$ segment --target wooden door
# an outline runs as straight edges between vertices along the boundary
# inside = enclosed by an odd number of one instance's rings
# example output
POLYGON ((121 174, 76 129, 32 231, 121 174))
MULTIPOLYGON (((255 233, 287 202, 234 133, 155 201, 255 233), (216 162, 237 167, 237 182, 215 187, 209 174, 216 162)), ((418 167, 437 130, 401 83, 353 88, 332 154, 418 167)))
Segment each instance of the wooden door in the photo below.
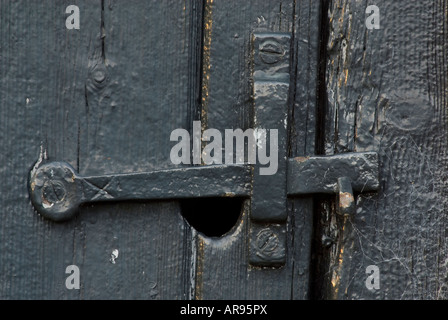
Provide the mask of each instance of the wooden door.
POLYGON ((0 277, 0 299, 361 299, 446 298, 445 213, 446 156, 445 75, 446 4, 427 0, 417 3, 376 1, 381 14, 380 28, 371 30, 365 25, 367 1, 197 0, 144 1, 140 0, 13 1, 0 0, 0 277), (355 216, 343 218, 336 214, 334 197, 319 195, 288 198, 285 264, 279 268, 262 268, 249 265, 250 199, 123 201, 82 205, 74 220, 51 222, 36 213, 29 199, 28 176, 36 161, 66 161, 83 175, 143 172, 178 167, 170 161, 171 131, 182 128, 192 131, 193 121, 201 121, 201 129, 246 129, 254 126, 253 59, 252 36, 254 32, 283 32, 291 34, 290 87, 288 109, 288 157, 372 151, 380 155, 380 191, 357 195, 355 216), (80 289, 67 289, 67 267, 75 264, 80 270, 80 289), (67 29, 67 6, 79 7, 79 29, 67 29), (380 287, 372 289, 366 286, 368 265, 379 269, 380 287))
POLYGON ((238 2, 238 11, 234 1, 60 1, 4 1, 0 2, 1 28, 1 158, 3 183, 1 193, 2 214, 0 238, 0 294, 1 298, 48 299, 129 299, 306 298, 308 293, 309 258, 312 213, 309 199, 290 203, 290 216, 304 216, 293 219, 288 241, 291 252, 285 268, 270 270, 251 268, 247 262, 248 201, 237 204, 208 202, 186 207, 209 216, 223 206, 219 214, 233 215, 235 221, 217 237, 207 236, 191 227, 183 217, 180 203, 176 201, 116 202, 84 205, 74 220, 58 223, 51 222, 36 214, 29 200, 27 185, 28 172, 37 160, 67 161, 82 175, 138 172, 175 167, 170 161, 170 133, 177 128, 191 129, 193 120, 202 120, 202 128, 248 128, 253 124, 251 70, 251 36, 254 31, 281 31, 295 34, 294 52, 304 58, 301 63, 294 63, 294 73, 300 81, 294 84, 300 103, 291 106, 291 119, 296 108, 291 154, 313 153, 314 130, 303 131, 303 122, 314 123, 319 4, 314 2, 252 1, 238 2), (68 290, 65 285, 70 264, 80 269, 80 289, 68 290), (80 14, 79 29, 67 29, 66 22, 72 12, 65 10, 69 5, 77 5, 80 14))

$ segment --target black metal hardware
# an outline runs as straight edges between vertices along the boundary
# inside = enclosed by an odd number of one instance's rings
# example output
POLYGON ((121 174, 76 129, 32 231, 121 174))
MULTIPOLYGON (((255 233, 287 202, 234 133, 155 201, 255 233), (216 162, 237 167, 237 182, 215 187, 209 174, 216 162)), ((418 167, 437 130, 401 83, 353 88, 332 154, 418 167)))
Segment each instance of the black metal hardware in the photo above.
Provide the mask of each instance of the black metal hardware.
POLYGON ((31 172, 29 187, 32 203, 39 214, 53 221, 62 221, 70 219, 77 213, 79 205, 88 202, 135 200, 174 199, 212 197, 249 197, 251 190, 251 166, 241 165, 207 166, 168 170, 163 170, 143 173, 123 174, 85 177, 79 176, 69 164, 62 162, 51 162, 40 166, 31 172))
POLYGON ((69 164, 62 162, 52 162, 40 164, 30 171, 29 188, 31 200, 37 212, 46 218, 55 221, 63 221, 73 218, 80 204, 88 202, 149 199, 178 199, 208 197, 241 197, 251 199, 249 261, 253 265, 265 267, 280 267, 286 262, 286 237, 287 197, 318 193, 338 193, 339 213, 345 215, 353 214, 355 210, 355 196, 353 192, 363 192, 379 190, 377 153, 353 153, 324 157, 314 157, 287 159, 287 119, 288 111, 290 55, 290 35, 285 33, 255 33, 253 37, 254 55, 254 82, 255 124, 256 128, 276 129, 278 133, 278 167, 274 175, 259 175, 260 164, 211 165, 140 173, 82 177, 69 164))

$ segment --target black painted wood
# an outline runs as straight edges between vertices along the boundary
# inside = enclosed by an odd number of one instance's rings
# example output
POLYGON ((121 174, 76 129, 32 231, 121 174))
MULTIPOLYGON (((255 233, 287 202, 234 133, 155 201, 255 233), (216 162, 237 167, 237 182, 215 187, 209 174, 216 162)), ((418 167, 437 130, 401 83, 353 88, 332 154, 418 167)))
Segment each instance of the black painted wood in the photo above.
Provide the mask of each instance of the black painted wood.
POLYGON ((0 0, 0 229, 0 299, 331 299, 446 299, 446 223, 445 212, 447 159, 446 114, 446 4, 442 1, 375 1, 381 12, 381 29, 367 31, 365 24, 367 1, 338 0, 328 1, 237 0, 153 1, 131 0, 24 1, 0 0), (264 269, 248 266, 250 200, 241 203, 219 201, 219 211, 208 200, 206 208, 197 208, 197 217, 230 211, 235 224, 224 236, 207 236, 190 226, 182 216, 182 207, 188 209, 188 219, 199 228, 205 227, 194 217, 196 203, 171 201, 125 201, 82 205, 76 220, 60 223, 49 222, 36 214, 30 202, 27 187, 28 172, 37 160, 68 161, 83 177, 176 168, 169 160, 171 131, 180 127, 191 131, 193 120, 201 120, 202 129, 248 129, 254 125, 251 33, 258 31, 278 31, 292 33, 291 87, 288 113, 289 127, 288 158, 370 151, 379 152, 380 192, 357 196, 355 217, 337 217, 334 196, 288 197, 287 258, 284 268, 264 269), (81 270, 81 290, 65 289, 65 268, 74 263, 81 270), (371 292, 365 287, 366 267, 374 264, 380 269, 381 289, 371 292), (66 6, 78 4, 81 14, 80 30, 65 29, 66 6))
MULTIPOLYGON (((315 1, 249 1, 239 2, 237 11, 233 10, 234 1, 215 1, 206 15, 206 24, 211 30, 205 30, 206 39, 205 43, 206 55, 204 70, 206 76, 205 87, 203 91, 203 126, 220 129, 231 128, 245 128, 253 126, 253 109, 250 61, 250 36, 253 31, 289 32, 293 35, 292 86, 289 110, 290 135, 289 156, 309 155, 314 154, 315 131, 312 129, 315 123, 317 80, 320 4, 315 1)), ((244 206, 239 223, 223 239, 211 239, 198 235, 197 250, 197 272, 195 296, 200 299, 303 299, 309 297, 309 289, 311 242, 313 223, 313 202, 310 197, 289 201, 287 248, 287 263, 282 269, 263 269, 247 266, 248 252, 249 211, 248 203, 244 206)))
POLYGON ((446 19, 447 3, 442 1, 374 1, 329 1, 326 52, 326 93, 328 98, 324 136, 325 154, 331 154, 352 151, 375 151, 379 153, 381 190, 379 194, 363 195, 358 198, 355 218, 344 220, 335 216, 331 201, 323 204, 316 239, 326 239, 315 252, 321 257, 316 279, 316 298, 357 299, 447 299, 446 272, 446 170, 447 166, 446 107, 446 52, 447 28, 446 19), (365 9, 372 3, 380 8, 380 30, 365 29, 365 9), (368 290, 365 285, 366 267, 375 264, 380 270, 380 290, 368 290))
MULTIPOLYGON (((178 128, 188 128, 191 87, 191 80, 200 77, 194 56, 197 44, 198 2, 169 1, 102 1, 102 36, 93 40, 96 44, 88 62, 90 70, 95 70, 96 66, 106 66, 108 82, 100 86, 87 82, 86 90, 85 125, 80 134, 80 173, 98 175, 109 173, 139 172, 172 167, 169 154, 172 145, 169 140, 171 132, 178 128)), ((84 243, 82 254, 82 268, 89 275, 84 284, 84 298, 190 299, 191 276, 190 269, 192 252, 190 228, 182 218, 179 203, 172 202, 163 204, 151 203, 140 205, 134 203, 105 206, 101 204, 84 207, 80 215, 80 227, 75 237, 84 243), (115 265, 109 262, 110 253, 117 248, 120 254, 115 265)))
POLYGON ((91 1, 84 3, 83 28, 78 32, 68 33, 65 27, 65 9, 72 1, 41 1, 37 2, 23 1, 1 1, 0 6, 0 151, 1 180, 0 193, 1 212, 0 225, 0 298, 42 299, 53 298, 79 298, 81 292, 65 290, 65 267, 77 261, 74 253, 76 222, 60 225, 48 223, 35 214, 28 198, 27 185, 27 173, 39 155, 66 160, 76 167, 80 117, 84 108, 84 84, 88 73, 87 66, 90 43, 97 35, 101 19, 101 6, 91 1))
MULTIPOLYGON (((62 223, 48 221, 37 215, 30 202, 27 190, 27 174, 36 161, 67 161, 80 175, 89 176, 148 171, 173 168, 169 158, 169 134, 176 128, 192 129, 192 120, 201 120, 203 129, 250 128, 254 123, 251 69, 251 34, 256 31, 281 31, 293 35, 290 104, 289 108, 290 134, 288 156, 309 155, 314 153, 315 134, 313 128, 315 123, 320 4, 314 1, 255 1, 239 2, 237 12, 233 1, 120 1, 116 0, 39 2, 1 0, 0 5, 1 30, 0 65, 1 178, 4 182, 1 187, 0 260, 0 299, 126 299, 307 298, 312 226, 312 199, 290 200, 288 216, 288 259, 286 267, 272 270, 249 267, 248 261, 249 204, 246 200, 234 228, 222 237, 209 237, 197 232, 182 218, 179 202, 114 202, 82 205, 75 220, 62 223), (81 272, 81 290, 66 290, 65 267, 76 264, 81 272), (79 5, 81 17, 80 30, 65 29, 66 7, 73 4, 79 5)), ((229 201, 229 209, 240 207, 229 201)))
POLYGON ((39 157, 68 162, 82 174, 97 174, 144 171, 172 166, 169 159, 169 134, 175 128, 187 127, 191 84, 186 80, 200 78, 193 57, 198 47, 198 3, 179 1, 162 2, 156 1, 77 1, 81 14, 80 30, 65 29, 66 9, 70 1, 53 2, 1 1, 1 84, 0 88, 1 106, 2 178, 8 181, 2 187, 1 197, 2 211, 0 238, 0 298, 102 298, 186 299, 190 297, 191 232, 181 215, 178 203, 120 203, 112 205, 90 205, 82 207, 79 217, 71 222, 58 224, 47 221, 35 214, 27 195, 27 172, 39 157), (65 289, 65 267, 72 264, 79 266, 81 273, 81 290, 65 289), (109 262, 114 249, 120 252, 115 264, 109 262), (107 76, 103 81, 101 72, 107 76))

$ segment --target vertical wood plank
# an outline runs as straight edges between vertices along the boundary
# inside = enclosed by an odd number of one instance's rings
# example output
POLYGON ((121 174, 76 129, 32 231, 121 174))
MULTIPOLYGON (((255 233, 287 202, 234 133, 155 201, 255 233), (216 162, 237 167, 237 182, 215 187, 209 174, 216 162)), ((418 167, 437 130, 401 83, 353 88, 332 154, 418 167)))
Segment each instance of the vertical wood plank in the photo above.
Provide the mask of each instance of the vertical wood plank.
MULTIPOLYGON (((251 75, 251 35, 254 30, 292 31, 292 5, 274 1, 247 1, 238 4, 239 10, 234 10, 235 3, 231 1, 208 1, 209 18, 206 22, 212 29, 203 43, 210 43, 207 74, 202 76, 207 80, 206 95, 203 88, 203 127, 221 130, 239 128, 244 129, 253 126, 253 110, 251 75)), ((240 299, 270 297, 286 297, 290 295, 279 287, 286 282, 280 278, 287 278, 286 283, 289 283, 290 274, 282 269, 269 272, 263 270, 251 269, 248 264, 247 248, 248 238, 248 210, 246 206, 237 228, 222 239, 208 239, 199 235, 197 264, 201 266, 196 284, 196 298, 203 299, 240 299), (222 288, 219 292, 215 291, 216 286, 222 288)))
MULTIPOLYGON (((90 77, 86 81, 85 125, 80 136, 80 172, 87 174, 138 172, 173 167, 170 158, 170 150, 173 144, 170 140, 171 131, 178 128, 188 129, 198 83, 200 69, 197 64, 200 59, 195 56, 197 48, 198 15, 203 14, 197 1, 101 1, 102 10, 101 33, 89 58, 90 77)), ((97 204, 83 207, 80 217, 79 228, 77 236, 83 268, 88 275, 82 292, 83 298, 185 299, 190 297, 191 279, 191 230, 181 216, 178 202, 167 203, 147 202, 142 204, 123 203, 110 205, 97 204), (120 256, 111 264, 110 257, 113 250, 118 250, 120 256)))
POLYGON ((27 179, 30 168, 38 158, 67 161, 83 174, 140 171, 172 166, 169 157, 170 144, 169 135, 173 128, 188 127, 188 118, 197 95, 199 74, 197 34, 202 5, 185 1, 124 3, 120 1, 15 1, 1 0, 0 5, 0 125, 0 159, 2 184, 0 195, 1 214, 0 231, 0 297, 10 299, 86 299, 91 298, 180 299, 189 298, 191 286, 191 230, 183 220, 177 203, 125 203, 104 205, 100 204, 83 206, 76 220, 63 223, 51 223, 36 215, 28 198, 27 179), (81 290, 65 289, 65 267, 72 264, 79 266, 81 274, 81 290), (80 6, 80 30, 66 30, 66 7, 73 4, 80 6), (120 254, 112 264, 111 254, 116 248, 120 254))
MULTIPOLYGON (((290 120, 292 135, 289 152, 291 156, 314 154, 314 114, 316 110, 317 71, 319 4, 311 1, 296 2, 288 1, 247 1, 238 4, 239 10, 233 11, 234 1, 209 1, 211 16, 206 22, 211 28, 209 56, 204 61, 210 64, 205 69, 206 86, 203 92, 203 127, 221 130, 240 128, 244 130, 253 126, 253 108, 251 74, 251 33, 256 31, 292 32, 294 40, 293 47, 294 54, 292 71, 293 87, 291 94, 290 120)), ((245 203, 239 222, 230 232, 221 238, 209 238, 199 235, 197 245, 198 255, 197 260, 196 299, 302 299, 308 297, 309 287, 309 272, 312 226, 312 200, 291 200, 288 216, 287 262, 285 267, 278 269, 263 269, 248 266, 248 202, 245 203)))
POLYGON ((447 299, 447 290, 445 276, 447 271, 446 256, 446 219, 445 215, 447 150, 446 109, 446 20, 447 4, 442 1, 396 2, 376 1, 381 17, 380 30, 368 30, 365 25, 367 1, 349 1, 341 0, 330 3, 327 73, 328 115, 326 126, 326 154, 350 151, 377 151, 380 156, 380 173, 381 189, 378 195, 358 196, 356 217, 343 222, 330 214, 323 218, 326 225, 322 232, 335 239, 334 245, 326 250, 328 261, 323 297, 346 299, 447 299), (380 290, 368 290, 365 285, 366 269, 370 265, 377 265, 380 271, 380 290))
MULTIPOLYGON (((321 55, 320 56, 321 24, 322 8, 321 1, 296 1, 294 9, 294 37, 293 76, 295 80, 295 89, 292 93, 293 108, 291 108, 290 145, 289 157, 308 156, 320 153, 316 144, 320 129, 319 116, 319 108, 320 80, 319 76, 321 55)), ((290 199, 290 205, 289 216, 291 245, 290 250, 292 257, 292 272, 291 299, 310 299, 313 282, 313 242, 315 219, 314 199, 310 196, 298 199, 290 199)))
POLYGON ((73 235, 75 223, 56 224, 45 221, 35 213, 28 197, 27 179, 30 168, 39 157, 45 154, 48 158, 68 161, 76 166, 78 129, 84 98, 84 82, 87 72, 86 62, 91 38, 95 36, 93 25, 100 22, 100 8, 91 1, 75 1, 82 11, 80 30, 66 30, 66 8, 74 1, 17 1, 1 0, 0 5, 0 175, 2 182, 0 190, 0 299, 56 299, 79 298, 79 291, 65 289, 65 268, 73 263, 73 235))

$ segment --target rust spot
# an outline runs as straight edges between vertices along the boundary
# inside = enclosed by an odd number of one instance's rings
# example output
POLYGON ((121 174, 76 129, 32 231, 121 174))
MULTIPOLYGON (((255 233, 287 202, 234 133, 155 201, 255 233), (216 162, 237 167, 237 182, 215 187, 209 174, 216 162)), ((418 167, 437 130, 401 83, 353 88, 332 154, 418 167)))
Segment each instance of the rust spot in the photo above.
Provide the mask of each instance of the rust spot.
POLYGON ((311 158, 309 157, 296 157, 293 159, 297 162, 298 162, 302 163, 307 161, 311 158))

